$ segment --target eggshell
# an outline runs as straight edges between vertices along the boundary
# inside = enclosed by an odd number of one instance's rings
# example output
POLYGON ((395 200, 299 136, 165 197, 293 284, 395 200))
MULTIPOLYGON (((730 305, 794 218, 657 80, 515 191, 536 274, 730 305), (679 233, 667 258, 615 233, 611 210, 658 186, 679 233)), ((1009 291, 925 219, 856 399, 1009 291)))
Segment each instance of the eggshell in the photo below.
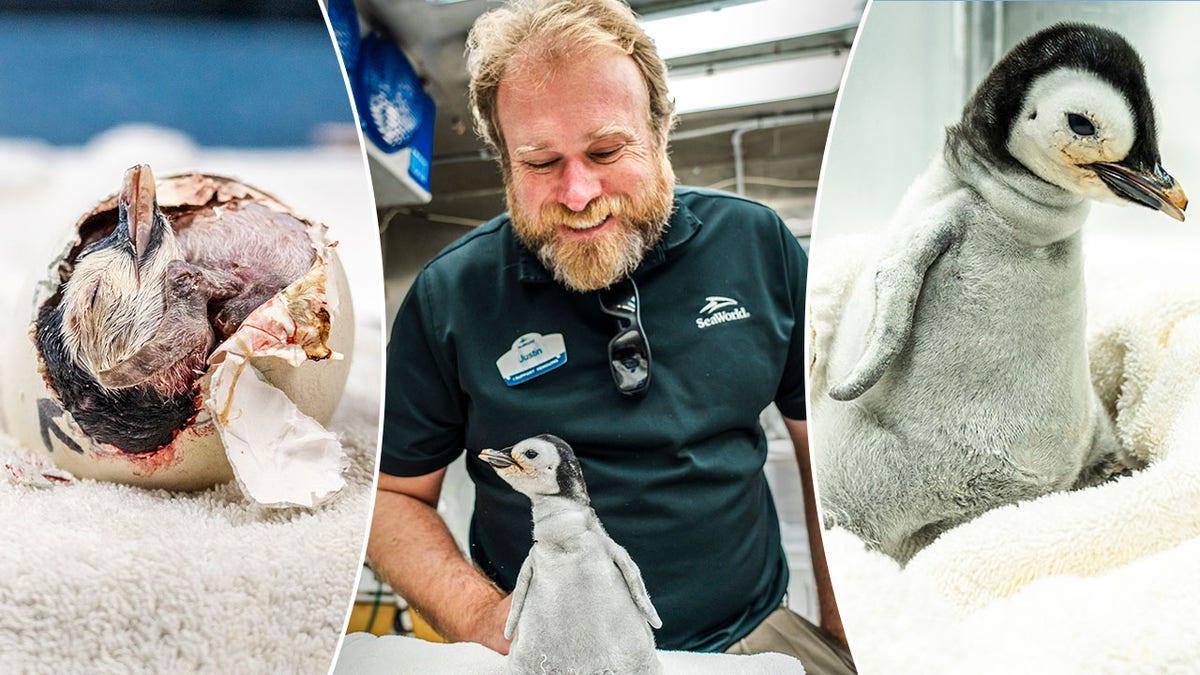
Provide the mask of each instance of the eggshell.
MULTIPOLYGON (((69 243, 57 258, 48 262, 46 277, 36 280, 25 296, 30 300, 28 314, 11 323, 5 342, 5 372, 1 383, 5 430, 29 449, 47 453, 55 464, 77 476, 157 488, 197 490, 234 478, 225 449, 210 414, 199 403, 208 396, 208 384, 214 365, 199 379, 195 387, 197 413, 170 443, 153 452, 132 454, 90 438, 67 413, 56 419, 43 419, 38 407, 61 406, 45 375, 34 341, 34 322, 40 308, 51 300, 70 273, 70 263, 82 248, 85 238, 94 239, 95 219, 114 218, 118 198, 114 194, 77 221, 69 243), (72 450, 64 438, 81 450, 72 450)), ((290 213, 306 224, 317 255, 316 268, 323 257, 326 267, 325 299, 330 323, 326 344, 333 358, 309 359, 297 365, 272 356, 256 356, 249 361, 270 383, 284 392, 301 411, 326 426, 339 402, 346 383, 353 340, 354 320, 347 280, 333 244, 325 243, 325 226, 302 218, 273 196, 231 178, 202 174, 169 176, 158 181, 158 203, 169 219, 175 207, 250 198, 274 210, 290 213)))

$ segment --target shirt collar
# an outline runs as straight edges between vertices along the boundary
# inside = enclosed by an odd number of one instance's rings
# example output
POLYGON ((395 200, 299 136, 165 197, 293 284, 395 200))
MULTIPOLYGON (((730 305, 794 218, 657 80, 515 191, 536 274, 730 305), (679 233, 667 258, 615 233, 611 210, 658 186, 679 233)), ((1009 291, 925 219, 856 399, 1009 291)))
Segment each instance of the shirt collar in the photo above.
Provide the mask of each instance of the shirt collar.
MULTIPOLYGON (((635 277, 647 270, 652 269, 674 255, 677 249, 689 241, 700 230, 701 222, 679 198, 679 192, 677 187, 671 215, 665 231, 656 244, 648 251, 634 274, 635 277)), ((522 283, 549 283, 554 281, 552 274, 545 268, 535 254, 524 246, 517 238, 509 221, 508 226, 509 244, 517 256, 518 278, 522 283)))

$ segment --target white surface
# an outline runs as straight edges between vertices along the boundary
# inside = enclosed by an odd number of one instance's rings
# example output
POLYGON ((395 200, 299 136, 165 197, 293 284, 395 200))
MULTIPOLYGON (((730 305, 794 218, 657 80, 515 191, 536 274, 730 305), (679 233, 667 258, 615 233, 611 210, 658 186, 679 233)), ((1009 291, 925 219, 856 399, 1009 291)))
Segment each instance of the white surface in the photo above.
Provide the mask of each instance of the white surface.
MULTIPOLYGON (((441 675, 503 675, 506 658, 480 645, 471 643, 439 644, 401 636, 378 637, 363 632, 347 635, 334 673, 348 675, 426 675, 430 673, 441 675)), ((781 654, 735 655, 658 651, 665 675, 727 675, 734 673, 741 675, 802 675, 805 671, 798 660, 781 654)))
MULTIPOLYGON (((360 153, 356 147, 274 151, 199 149, 173 131, 128 127, 114 130, 81 148, 60 148, 0 140, 0 213, 9 243, 0 249, 0 283, 16 290, 29 275, 41 272, 60 249, 77 217, 117 188, 125 167, 149 161, 158 175, 190 169, 232 175, 277 196, 303 216, 328 224, 350 279, 357 322, 354 355, 347 392, 330 426, 350 454, 346 488, 322 508, 273 510, 251 505, 232 482, 198 494, 173 493, 84 480, 43 489, 0 480, 0 520, 6 524, 0 562, 0 672, 323 672, 328 666, 347 611, 360 561, 376 461, 382 356, 382 286, 375 215, 360 153)), ((12 292, 2 297, 10 331, 23 330, 30 318, 31 300, 12 292)), ((0 460, 17 451, 11 442, 0 443, 0 460)), ((0 373, 14 366, 0 359, 0 373)))

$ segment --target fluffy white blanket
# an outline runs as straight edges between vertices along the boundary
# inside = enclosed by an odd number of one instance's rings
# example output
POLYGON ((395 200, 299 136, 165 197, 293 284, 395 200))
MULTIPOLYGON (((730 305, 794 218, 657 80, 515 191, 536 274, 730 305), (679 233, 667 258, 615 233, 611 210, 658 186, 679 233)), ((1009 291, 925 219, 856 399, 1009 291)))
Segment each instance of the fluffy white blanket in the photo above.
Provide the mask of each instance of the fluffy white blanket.
MULTIPOLYGON (((1122 443, 1150 462, 1147 469, 1099 486, 996 509, 949 531, 913 558, 905 569, 840 528, 826 533, 826 547, 839 604, 860 673, 1193 673, 1200 670, 1200 622, 1195 621, 1200 599, 1200 391, 1200 279, 1193 259, 1197 237, 1102 228, 1086 237, 1091 362, 1094 383, 1116 421, 1122 443)), ((846 237, 816 244, 810 288, 811 326, 817 352, 840 303, 844 285, 861 262, 864 238, 846 237)))
MULTIPOLYGON (((20 289, 33 268, 41 275, 50 259, 35 252, 58 247, 76 217, 118 187, 123 168, 148 160, 160 174, 189 168, 237 176, 279 196, 301 213, 329 225, 351 279, 358 326, 349 386, 331 426, 351 457, 346 489, 321 508, 276 510, 255 506, 231 483, 198 493, 174 493, 85 480, 43 488, 7 481, 0 470, 0 672, 326 673, 345 620, 360 565, 367 514, 370 508, 377 441, 381 355, 381 287, 375 218, 358 148, 263 152, 201 150, 174 133, 156 129, 119 129, 82 148, 51 148, 32 144, 0 146, 6 160, 0 171, 0 217, 16 242, 0 253, 0 288, 20 289)), ((6 316, 28 317, 31 298, 12 292, 4 295, 6 316)), ((23 453, 10 438, 0 435, 0 465, 23 453)), ((26 365, 0 359, 0 371, 26 365)))
MULTIPOLYGON (((368 633, 352 633, 345 638, 333 675, 425 675, 432 672, 441 675, 503 675, 505 663, 504 657, 478 644, 466 643, 448 644, 432 643, 402 636, 377 637, 368 633)), ((727 675, 731 673, 742 675, 803 675, 804 669, 795 658, 781 654, 736 655, 659 651, 665 675, 727 675)))

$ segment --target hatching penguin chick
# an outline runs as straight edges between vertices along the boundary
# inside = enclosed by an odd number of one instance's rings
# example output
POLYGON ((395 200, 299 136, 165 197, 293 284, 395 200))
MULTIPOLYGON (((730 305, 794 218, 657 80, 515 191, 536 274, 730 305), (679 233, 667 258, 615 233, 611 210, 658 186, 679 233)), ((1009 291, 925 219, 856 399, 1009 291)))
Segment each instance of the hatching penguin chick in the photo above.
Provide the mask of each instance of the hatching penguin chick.
POLYGON ((844 527, 903 563, 944 531, 994 507, 1101 480, 1120 455, 1110 424, 1090 383, 1086 343, 1081 231, 1091 199, 1137 203, 1182 220, 1187 197, 1160 164, 1153 107, 1139 56, 1117 33, 1087 25, 1059 24, 1026 39, 996 64, 966 106, 960 123, 948 129, 944 152, 908 190, 892 223, 893 238, 882 259, 855 282, 824 357, 813 370, 813 429, 819 487, 827 524, 844 527))
POLYGON ((185 263, 176 235, 157 205, 154 179, 149 167, 141 164, 126 171, 118 202, 118 222, 111 234, 80 251, 58 307, 45 307, 37 321, 36 339, 53 387, 79 424, 98 441, 114 444, 127 452, 149 452, 170 439, 172 432, 194 413, 192 385, 215 341, 206 310, 210 298, 233 297, 241 286, 230 275, 185 263))
POLYGON ((636 675, 661 672, 650 627, 659 628, 662 624, 647 594, 639 569, 625 550, 607 535, 590 504, 581 469, 569 444, 549 434, 530 438, 502 451, 484 450, 480 454, 511 487, 531 498, 534 526, 534 543, 519 572, 504 636, 514 639, 506 664, 509 673, 536 673, 636 675))

